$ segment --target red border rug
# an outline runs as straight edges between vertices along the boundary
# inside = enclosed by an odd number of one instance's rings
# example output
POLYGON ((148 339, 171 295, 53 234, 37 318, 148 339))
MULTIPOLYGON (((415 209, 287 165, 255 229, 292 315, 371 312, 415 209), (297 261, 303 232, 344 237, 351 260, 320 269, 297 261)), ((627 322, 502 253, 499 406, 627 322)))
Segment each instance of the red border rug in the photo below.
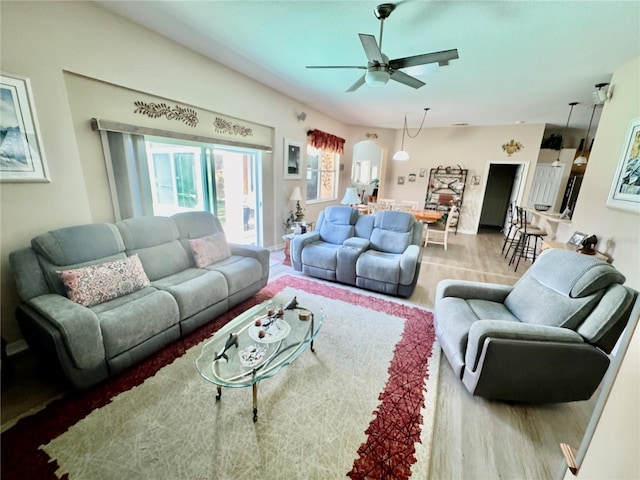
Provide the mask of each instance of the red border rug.
POLYGON ((425 383, 429 376, 427 368, 435 338, 432 313, 416 307, 299 277, 283 275, 270 283, 256 295, 215 320, 168 346, 138 365, 117 376, 85 391, 75 391, 60 399, 53 401, 36 414, 24 418, 1 435, 2 449, 1 473, 3 480, 16 479, 55 479, 57 466, 40 447, 60 435, 95 409, 103 407, 119 394, 140 384, 205 339, 247 308, 271 298, 286 287, 298 288, 307 292, 343 301, 400 317, 405 319, 405 326, 400 340, 395 347, 394 355, 389 368, 389 380, 379 396, 380 403, 366 432, 368 440, 358 448, 358 456, 347 476, 353 479, 408 479, 411 475, 411 467, 415 462, 415 444, 420 442, 421 427, 423 422, 421 411, 424 405, 425 383))

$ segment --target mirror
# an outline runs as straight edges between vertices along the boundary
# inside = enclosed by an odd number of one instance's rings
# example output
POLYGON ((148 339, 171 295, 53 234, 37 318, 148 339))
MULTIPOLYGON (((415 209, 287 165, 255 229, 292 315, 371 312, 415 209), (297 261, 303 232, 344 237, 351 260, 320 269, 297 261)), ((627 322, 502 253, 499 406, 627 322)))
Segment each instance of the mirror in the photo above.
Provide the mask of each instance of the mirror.
POLYGON ((377 195, 378 186, 380 182, 380 177, 382 170, 383 149, 376 142, 368 141, 362 141, 354 145, 351 175, 351 180, 357 189, 358 193, 363 199, 363 203, 367 203, 367 200, 370 195, 377 195))

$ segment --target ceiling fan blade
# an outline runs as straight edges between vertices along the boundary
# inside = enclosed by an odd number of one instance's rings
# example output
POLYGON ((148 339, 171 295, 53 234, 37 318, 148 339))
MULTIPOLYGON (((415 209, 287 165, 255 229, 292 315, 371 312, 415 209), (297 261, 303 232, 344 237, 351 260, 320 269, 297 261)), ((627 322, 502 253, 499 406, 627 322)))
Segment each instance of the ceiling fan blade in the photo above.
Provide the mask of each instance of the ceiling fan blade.
POLYGON ((420 80, 405 73, 397 70, 392 72, 390 77, 391 79, 417 89, 425 85, 425 83, 420 80))
POLYGON ((366 69, 369 67, 361 66, 306 66, 306 68, 311 69, 366 69))
POLYGON ((449 61, 459 58, 457 49, 452 49, 443 51, 424 54, 396 59, 389 61, 389 67, 395 70, 415 66, 433 63, 438 63, 445 64, 449 61))
POLYGON ((352 92, 356 90, 365 83, 365 75, 363 75, 345 92, 352 92))
POLYGON ((385 61, 375 38, 373 35, 365 34, 359 34, 360 39, 364 50, 366 55, 369 62, 375 64, 384 64, 385 61))

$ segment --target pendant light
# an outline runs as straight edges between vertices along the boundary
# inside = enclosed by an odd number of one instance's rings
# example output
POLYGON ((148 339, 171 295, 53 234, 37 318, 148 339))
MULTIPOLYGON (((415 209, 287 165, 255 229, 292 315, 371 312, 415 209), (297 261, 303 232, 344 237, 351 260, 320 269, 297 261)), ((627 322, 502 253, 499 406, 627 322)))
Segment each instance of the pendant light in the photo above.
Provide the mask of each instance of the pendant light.
POLYGON ((425 112, 420 126, 417 133, 412 136, 408 133, 406 114, 404 119, 403 134, 401 148, 401 150, 397 151, 392 157, 394 161, 408 161, 410 158, 409 154, 404 150, 404 144, 405 132, 411 138, 416 138, 422 129, 427 113, 430 108, 425 108, 424 110, 425 112))
POLYGON ((589 134, 596 108, 598 104, 594 104, 589 125, 587 131, 585 140, 583 144, 583 148, 581 149, 580 154, 574 161, 574 165, 582 166, 587 164, 588 158, 584 155, 584 151, 586 150, 588 143, 589 134))
POLYGON ((551 164, 552 167, 560 167, 563 165, 560 161, 560 155, 565 141, 569 123, 574 106, 578 104, 578 102, 572 102, 568 104, 571 106, 569 114, 565 128, 562 136, 560 148, 557 159, 553 162, 551 164))

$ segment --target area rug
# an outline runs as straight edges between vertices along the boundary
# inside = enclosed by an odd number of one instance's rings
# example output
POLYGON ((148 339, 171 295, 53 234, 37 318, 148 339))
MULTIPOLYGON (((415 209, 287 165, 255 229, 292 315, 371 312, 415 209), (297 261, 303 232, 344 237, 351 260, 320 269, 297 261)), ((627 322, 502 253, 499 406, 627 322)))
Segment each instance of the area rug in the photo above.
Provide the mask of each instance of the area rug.
POLYGON ((22 420, 2 435, 2 478, 35 478, 106 479, 137 478, 208 479, 283 478, 326 479, 330 478, 385 479, 427 478, 436 384, 437 359, 432 313, 402 301, 286 274, 273 281, 254 298, 123 375, 96 388, 53 402, 44 411, 22 420), (315 352, 307 351, 277 375, 259 384, 259 420, 254 424, 251 413, 251 389, 223 389, 222 400, 215 402, 215 386, 203 379, 193 366, 201 348, 201 342, 240 312, 254 304, 277 295, 323 305, 325 320, 315 343, 315 352))

